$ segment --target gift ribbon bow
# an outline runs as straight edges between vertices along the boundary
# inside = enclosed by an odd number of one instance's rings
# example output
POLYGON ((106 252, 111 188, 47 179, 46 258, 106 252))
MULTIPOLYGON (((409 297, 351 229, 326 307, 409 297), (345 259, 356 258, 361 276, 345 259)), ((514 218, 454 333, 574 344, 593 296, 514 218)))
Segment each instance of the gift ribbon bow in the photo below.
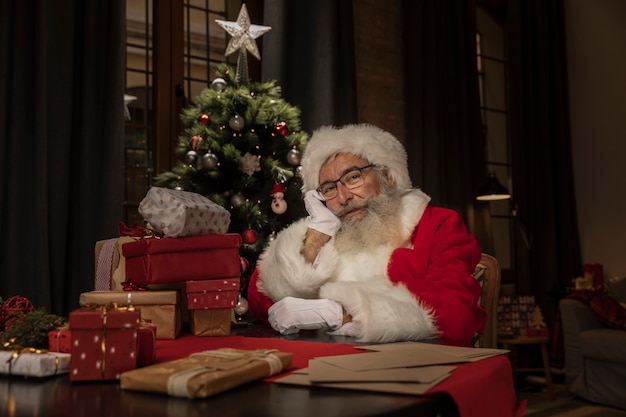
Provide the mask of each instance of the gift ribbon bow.
POLYGON ((120 221, 118 224, 118 232, 120 236, 127 236, 139 238, 150 237, 159 238, 160 236, 156 234, 154 230, 142 226, 135 222, 132 226, 128 227, 125 223, 120 221))
POLYGON ((137 284, 131 281, 123 281, 121 284, 124 291, 146 291, 149 289, 147 285, 141 284, 137 284))

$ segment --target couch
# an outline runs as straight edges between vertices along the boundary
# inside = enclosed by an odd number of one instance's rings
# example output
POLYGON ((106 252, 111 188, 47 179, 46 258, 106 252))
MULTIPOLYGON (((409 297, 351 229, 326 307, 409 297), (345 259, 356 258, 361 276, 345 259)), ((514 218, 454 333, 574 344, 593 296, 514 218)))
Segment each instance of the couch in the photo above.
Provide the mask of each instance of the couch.
POLYGON ((562 299, 559 304, 563 334, 563 340, 565 367, 565 384, 568 391, 591 402, 610 406, 626 410, 626 332, 623 328, 623 311, 619 304, 613 304, 612 298, 606 296, 601 299, 578 297, 562 299))

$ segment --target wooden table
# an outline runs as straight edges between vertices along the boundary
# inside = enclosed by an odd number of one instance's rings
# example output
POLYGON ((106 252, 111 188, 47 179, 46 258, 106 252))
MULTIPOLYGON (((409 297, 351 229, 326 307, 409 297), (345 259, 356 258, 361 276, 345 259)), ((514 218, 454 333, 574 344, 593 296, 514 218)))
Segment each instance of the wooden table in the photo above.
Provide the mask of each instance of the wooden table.
MULTIPOLYGON (((442 393, 420 396, 397 395, 316 387, 312 388, 260 382, 251 383, 207 399, 189 400, 161 395, 121 390, 117 381, 70 383, 67 375, 42 379, 0 376, 0 417, 127 417, 140 416, 161 417, 242 416, 303 417, 346 417, 391 415, 396 416, 423 416, 458 417, 459 413, 456 404, 449 395, 442 393)), ((325 331, 307 331, 293 337, 298 340, 332 343, 346 343, 350 338, 328 336, 325 331)), ((234 327, 231 334, 249 337, 278 337, 277 333, 263 326, 234 327)))
POLYGON ((543 372, 546 379, 546 384, 551 399, 555 399, 548 351, 549 337, 545 336, 530 337, 526 336, 498 336, 498 344, 502 346, 505 349, 511 349, 512 346, 523 346, 534 345, 539 346, 542 359, 542 368, 526 368, 513 366, 513 371, 518 373, 537 372, 543 372))

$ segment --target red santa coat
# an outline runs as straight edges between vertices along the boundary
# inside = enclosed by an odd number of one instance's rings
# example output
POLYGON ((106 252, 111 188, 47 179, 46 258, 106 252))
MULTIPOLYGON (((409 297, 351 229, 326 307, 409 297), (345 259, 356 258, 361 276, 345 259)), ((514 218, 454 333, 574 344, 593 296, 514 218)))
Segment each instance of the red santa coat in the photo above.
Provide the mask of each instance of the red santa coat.
POLYGON ((430 206, 428 196, 418 190, 412 190, 401 197, 400 222, 406 244, 401 247, 382 246, 371 250, 350 255, 338 255, 332 239, 321 249, 314 266, 305 262, 300 253, 303 238, 307 228, 308 219, 302 219, 281 232, 264 253, 258 268, 253 272, 248 291, 249 311, 260 321, 267 321, 267 310, 273 303, 287 296, 306 298, 327 298, 339 302, 352 317, 353 323, 345 333, 356 337, 358 341, 374 343, 414 340, 438 339, 445 344, 468 346, 476 333, 483 330, 487 317, 486 311, 477 304, 481 293, 480 286, 472 275, 480 259, 481 250, 475 239, 467 230, 460 216, 453 210, 430 206))

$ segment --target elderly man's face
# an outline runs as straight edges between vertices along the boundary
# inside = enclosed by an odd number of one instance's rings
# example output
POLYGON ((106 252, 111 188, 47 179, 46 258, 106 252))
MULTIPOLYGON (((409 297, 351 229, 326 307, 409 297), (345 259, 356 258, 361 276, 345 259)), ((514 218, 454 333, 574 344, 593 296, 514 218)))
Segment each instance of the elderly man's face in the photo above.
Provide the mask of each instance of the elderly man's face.
MULTIPOLYGON (((337 196, 326 201, 326 204, 329 209, 343 218, 350 218, 359 215, 364 209, 363 205, 372 197, 378 196, 381 192, 381 185, 374 169, 370 168, 363 171, 363 184, 354 189, 349 189, 339 182, 337 182, 337 196)), ((333 161, 324 166, 320 169, 319 180, 321 184, 327 181, 335 181, 351 169, 364 167, 371 163, 367 160, 352 154, 343 153, 337 155, 333 161)))

